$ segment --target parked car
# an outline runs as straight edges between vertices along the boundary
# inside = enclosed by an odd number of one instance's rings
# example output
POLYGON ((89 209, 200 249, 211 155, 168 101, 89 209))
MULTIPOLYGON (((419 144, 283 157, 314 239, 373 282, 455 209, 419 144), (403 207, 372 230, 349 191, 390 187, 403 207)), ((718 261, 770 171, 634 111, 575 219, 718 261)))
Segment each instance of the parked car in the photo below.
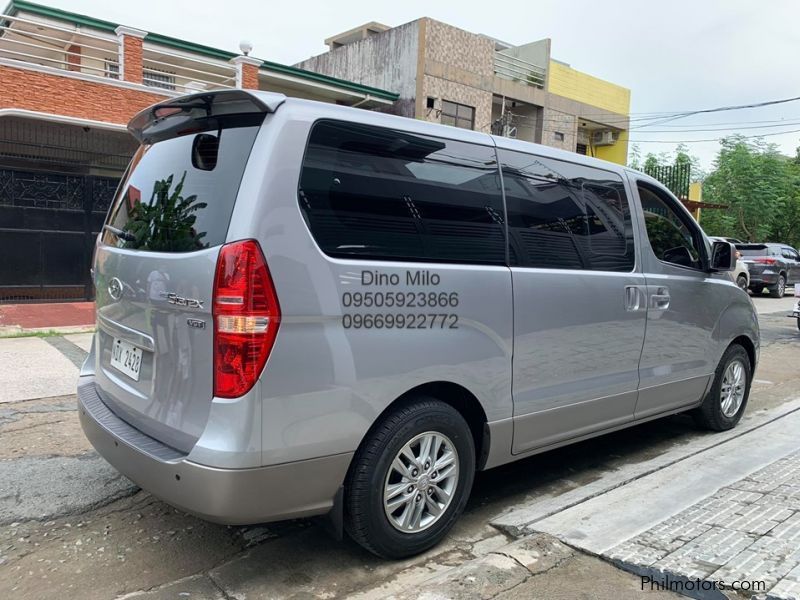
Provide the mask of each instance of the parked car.
POLYGON ((776 243, 745 243, 736 245, 748 267, 750 278, 750 289, 755 293, 761 293, 765 287, 772 297, 779 298, 784 296, 787 283, 792 285, 800 281, 800 255, 797 250, 788 245, 776 243))
POLYGON ((215 522, 242 524, 326 514, 360 544, 380 556, 395 558, 420 553, 442 540, 466 505, 475 472, 666 415, 690 410, 703 426, 719 431, 734 428, 744 413, 759 350, 759 331, 752 304, 728 278, 736 263, 730 243, 709 241, 683 205, 657 180, 625 167, 563 151, 468 130, 259 91, 227 90, 169 99, 136 115, 128 129, 141 142, 109 211, 94 257, 97 331, 78 383, 79 417, 87 437, 102 456, 139 486, 181 509, 215 522))
POLYGON ((795 303, 792 312, 789 316, 795 319, 797 326, 798 330, 800 330, 800 286, 795 285, 794 289, 795 303))
MULTIPOLYGON (((741 251, 736 250, 736 267, 731 273, 731 278, 737 285, 737 286, 746 291, 749 288, 750 280, 749 272, 747 264, 742 259, 741 251)), ((742 243, 734 238, 728 238, 711 236, 708 238, 712 241, 725 241, 731 243, 742 243)))

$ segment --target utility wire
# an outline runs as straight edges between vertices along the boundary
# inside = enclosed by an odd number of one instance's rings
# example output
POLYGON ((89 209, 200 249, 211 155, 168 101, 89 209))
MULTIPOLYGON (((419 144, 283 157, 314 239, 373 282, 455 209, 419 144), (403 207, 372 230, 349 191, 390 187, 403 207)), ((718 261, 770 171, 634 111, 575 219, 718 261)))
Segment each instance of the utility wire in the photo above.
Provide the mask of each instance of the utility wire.
POLYGON ((800 96, 789 98, 776 100, 772 100, 755 103, 720 107, 707 109, 703 109, 678 113, 674 116, 665 119, 660 121, 655 121, 647 125, 643 125, 643 127, 651 125, 662 124, 666 122, 699 114, 706 114, 711 113, 745 109, 758 108, 792 102, 800 100, 800 96))
MULTIPOLYGON (((642 124, 635 128, 648 127, 695 115, 738 110, 757 108, 793 102, 800 101, 800 96, 789 98, 764 101, 755 103, 682 111, 668 111, 631 113, 627 116, 622 115, 618 118, 608 118, 608 112, 602 113, 584 113, 580 115, 570 115, 580 119, 593 120, 592 116, 603 117, 603 124, 626 123, 638 123, 646 121, 651 122, 642 124)), ((560 120, 556 118, 544 118, 545 122, 554 122, 560 120)), ((515 117, 527 119, 532 118, 514 113, 515 117)))
MULTIPOLYGON (((777 119, 763 120, 728 121, 724 122, 705 123, 699 124, 703 126, 737 125, 746 124, 744 125, 759 123, 783 123, 790 124, 788 122, 800 120, 800 116, 795 116, 791 117, 786 117, 777 119)), ((676 124, 674 125, 664 125, 664 127, 675 128, 675 129, 696 127, 698 124, 692 125, 686 124, 676 124)))
MULTIPOLYGON (((732 136, 725 136, 717 138, 686 140, 656 140, 634 139, 630 139, 629 142, 634 144, 647 143, 685 144, 704 142, 717 142, 728 137, 734 137, 732 136)), ((787 134, 800 133, 800 129, 778 132, 757 135, 741 136, 736 136, 742 139, 750 139, 768 137, 787 134)))
POLYGON ((782 127, 796 126, 800 125, 800 121, 793 122, 787 122, 779 124, 763 125, 751 126, 712 128, 686 129, 678 130, 650 130, 637 132, 646 134, 655 133, 667 133, 678 134, 700 132, 729 131, 733 131, 759 129, 782 127))

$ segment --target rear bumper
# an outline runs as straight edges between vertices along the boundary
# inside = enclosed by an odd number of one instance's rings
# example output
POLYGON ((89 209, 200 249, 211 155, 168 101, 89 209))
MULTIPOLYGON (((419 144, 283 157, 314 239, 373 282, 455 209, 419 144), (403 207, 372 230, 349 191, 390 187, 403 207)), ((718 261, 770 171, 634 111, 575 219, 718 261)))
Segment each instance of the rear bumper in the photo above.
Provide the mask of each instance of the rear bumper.
POLYGON ((352 457, 352 453, 249 469, 223 469, 201 465, 188 460, 184 455, 135 429, 114 415, 99 398, 92 375, 80 378, 78 388, 79 417, 84 432, 98 453, 120 472, 142 488, 175 507, 210 521, 226 524, 251 524, 327 513, 332 507, 336 493, 343 482, 352 457))
POLYGON ((767 286, 776 284, 779 276, 779 272, 775 271, 776 272, 750 273, 750 285, 753 286, 759 285, 760 286, 767 286))

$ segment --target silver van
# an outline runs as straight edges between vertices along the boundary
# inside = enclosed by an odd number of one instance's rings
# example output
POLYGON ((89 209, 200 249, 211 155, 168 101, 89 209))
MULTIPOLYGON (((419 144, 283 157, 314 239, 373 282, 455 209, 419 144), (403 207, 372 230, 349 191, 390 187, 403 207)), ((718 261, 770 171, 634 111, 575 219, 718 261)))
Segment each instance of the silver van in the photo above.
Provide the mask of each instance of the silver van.
POLYGON ((359 543, 380 556, 395 558, 423 552, 443 538, 465 507, 475 472, 666 415, 690 410, 701 424, 716 431, 734 428, 744 413, 759 350, 759 328, 751 300, 728 277, 736 258, 729 242, 711 243, 677 199, 656 180, 620 166, 545 147, 471 131, 264 92, 235 90, 203 93, 166 101, 137 114, 128 129, 142 143, 121 183, 96 246, 93 268, 97 294, 97 333, 77 386, 82 427, 97 451, 126 476, 166 502, 210 521, 244 524, 324 514, 359 543))

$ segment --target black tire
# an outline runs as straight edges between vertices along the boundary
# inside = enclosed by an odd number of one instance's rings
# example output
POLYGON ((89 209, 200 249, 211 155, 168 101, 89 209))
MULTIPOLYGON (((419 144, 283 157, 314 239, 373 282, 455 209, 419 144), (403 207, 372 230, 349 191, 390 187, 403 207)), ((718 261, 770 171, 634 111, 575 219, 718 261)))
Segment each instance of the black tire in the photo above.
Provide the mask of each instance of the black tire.
POLYGON ((800 329, 800 318, 797 318, 797 325, 799 331, 800 329))
POLYGON ((752 367, 749 356, 745 349, 737 344, 731 344, 723 355, 716 370, 713 384, 700 407, 694 411, 693 415, 697 423, 703 427, 715 431, 723 431, 731 429, 736 426, 741 419, 747 405, 752 381, 752 367), (741 404, 735 414, 728 416, 723 413, 721 398, 723 379, 726 370, 733 361, 738 361, 743 365, 746 378, 744 389, 744 394, 741 404))
POLYGON ((397 559, 415 555, 430 549, 442 540, 464 509, 470 494, 475 472, 475 446, 469 426, 461 414, 448 404, 429 397, 418 397, 387 415, 366 438, 354 456, 345 484, 345 529, 352 539, 369 551, 384 558, 397 559), (400 451, 409 441, 426 432, 435 432, 447 436, 457 452, 458 474, 449 504, 435 521, 425 529, 411 533, 402 532, 391 523, 384 509, 384 488, 387 484, 391 465, 400 451))
POLYGON ((783 274, 780 274, 778 280, 775 285, 769 287, 769 292, 771 297, 776 298, 781 298, 785 295, 786 279, 783 274))
POLYGON ((743 274, 740 274, 737 278, 736 283, 738 287, 745 291, 747 291, 748 287, 748 281, 747 277, 743 274))

